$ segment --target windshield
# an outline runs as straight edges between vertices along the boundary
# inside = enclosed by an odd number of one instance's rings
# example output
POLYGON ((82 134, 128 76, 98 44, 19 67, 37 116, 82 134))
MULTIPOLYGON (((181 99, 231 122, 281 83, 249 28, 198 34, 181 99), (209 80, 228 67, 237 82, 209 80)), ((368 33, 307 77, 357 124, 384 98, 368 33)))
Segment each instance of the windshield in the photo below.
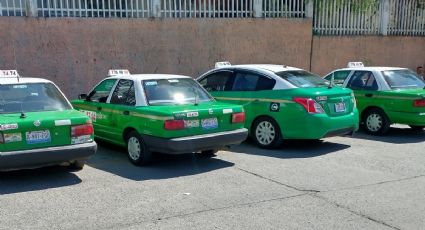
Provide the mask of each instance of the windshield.
POLYGON ((289 82, 295 86, 302 88, 322 87, 326 87, 329 85, 329 81, 326 80, 316 75, 306 71, 302 70, 297 70, 293 71, 288 71, 280 72, 276 73, 278 76, 289 82))
POLYGON ((68 110, 72 108, 67 101, 56 87, 56 86, 50 83, 29 83, 27 84, 16 84, 0 85, 0 114, 14 113, 27 112, 50 111, 68 110))
POLYGON ((192 103, 196 104, 200 102, 204 102, 212 100, 211 96, 195 81, 192 79, 188 79, 180 78, 178 79, 169 79, 151 80, 147 80, 141 81, 144 87, 147 100, 150 105, 178 104, 187 104, 192 103))
POLYGON ((409 88, 423 88, 425 87, 425 83, 420 78, 417 74, 410 70, 404 69, 402 70, 394 70, 384 71, 382 72, 385 79, 389 86, 394 89, 409 88))

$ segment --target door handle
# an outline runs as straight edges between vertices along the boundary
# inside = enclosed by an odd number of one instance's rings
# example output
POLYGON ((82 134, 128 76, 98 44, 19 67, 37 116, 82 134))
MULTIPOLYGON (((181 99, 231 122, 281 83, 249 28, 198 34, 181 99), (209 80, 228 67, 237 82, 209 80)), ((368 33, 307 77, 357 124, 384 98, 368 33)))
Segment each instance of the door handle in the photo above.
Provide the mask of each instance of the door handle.
POLYGON ((130 112, 128 111, 123 111, 123 114, 126 115, 130 115, 130 112))
POLYGON ((374 95, 372 94, 365 94, 366 97, 372 97, 374 95))
POLYGON ((102 110, 102 107, 97 107, 97 110, 100 111, 102 110))

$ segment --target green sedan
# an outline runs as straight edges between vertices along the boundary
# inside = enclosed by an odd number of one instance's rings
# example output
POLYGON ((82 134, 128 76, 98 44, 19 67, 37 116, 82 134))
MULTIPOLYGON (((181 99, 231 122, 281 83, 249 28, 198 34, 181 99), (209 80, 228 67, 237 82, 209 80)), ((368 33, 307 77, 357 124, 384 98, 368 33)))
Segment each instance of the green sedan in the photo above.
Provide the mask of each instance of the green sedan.
POLYGON ((221 147, 232 144, 238 144, 247 138, 247 131, 244 127, 245 113, 241 106, 217 102, 195 81, 191 78, 186 76, 155 74, 130 74, 128 70, 111 70, 109 76, 96 85, 90 93, 80 95, 80 99, 72 101, 74 107, 92 117, 96 138, 118 145, 127 147, 128 159, 136 165, 142 165, 149 162, 154 152, 159 152, 171 154, 178 154, 196 152, 208 155, 212 155, 221 147))
POLYGON ((208 91, 218 100, 243 105, 246 113, 246 120, 245 127, 250 130, 250 135, 256 142, 259 147, 266 148, 275 148, 285 139, 319 139, 330 136, 351 134, 358 129, 358 113, 351 89, 330 86, 328 81, 301 69, 280 65, 232 65, 226 62, 216 63, 216 68, 204 74, 197 79, 204 88, 208 91))
POLYGON ((381 135, 387 132, 391 124, 397 123, 409 125, 413 129, 420 132, 425 126, 425 84, 421 78, 414 72, 406 68, 390 67, 364 67, 362 63, 356 62, 350 63, 348 68, 339 69, 332 72, 325 76, 325 79, 332 80, 337 84, 350 88, 354 91, 361 117, 361 122, 367 132, 373 135, 381 135))

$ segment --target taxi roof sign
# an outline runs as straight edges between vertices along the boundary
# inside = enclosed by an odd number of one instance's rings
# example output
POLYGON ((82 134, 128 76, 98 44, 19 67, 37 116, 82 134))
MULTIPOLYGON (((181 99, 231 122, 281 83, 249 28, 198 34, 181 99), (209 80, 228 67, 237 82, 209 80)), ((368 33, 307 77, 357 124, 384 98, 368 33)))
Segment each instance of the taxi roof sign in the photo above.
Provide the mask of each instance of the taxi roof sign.
POLYGON ((16 70, 0 70, 0 77, 19 77, 18 71, 16 70))
POLYGON ((223 61, 225 62, 216 62, 215 64, 215 68, 219 68, 224 67, 231 66, 231 63, 227 61, 223 61))
POLYGON ((112 69, 108 71, 108 76, 123 75, 130 75, 130 73, 128 69, 112 69))
POLYGON ((364 67, 364 64, 361 62, 349 62, 347 66, 349 68, 364 67))

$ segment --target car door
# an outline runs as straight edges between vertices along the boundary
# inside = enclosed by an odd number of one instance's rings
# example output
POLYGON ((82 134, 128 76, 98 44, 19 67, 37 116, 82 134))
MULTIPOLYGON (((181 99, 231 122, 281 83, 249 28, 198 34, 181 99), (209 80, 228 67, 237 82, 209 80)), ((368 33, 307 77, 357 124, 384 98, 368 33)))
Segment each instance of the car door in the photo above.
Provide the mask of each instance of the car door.
POLYGON ((131 115, 131 111, 134 110, 136 103, 135 89, 134 80, 122 79, 118 81, 118 82, 112 94, 110 99, 110 103, 113 107, 114 112, 111 116, 111 124, 110 122, 111 128, 111 138, 116 141, 122 140, 122 135, 125 128, 131 123, 132 119, 131 115))
POLYGON ((84 105, 75 106, 80 109, 88 115, 92 120, 96 136, 101 138, 108 139, 110 138, 111 128, 111 116, 113 111, 111 105, 107 102, 110 94, 113 88, 116 83, 117 79, 106 79, 99 83, 89 94, 85 101, 84 105))
POLYGON ((351 88, 354 92, 358 107, 360 111, 362 111, 370 105, 376 104, 376 96, 378 93, 379 86, 375 76, 371 71, 355 71, 352 75, 347 84, 347 88, 351 88))

